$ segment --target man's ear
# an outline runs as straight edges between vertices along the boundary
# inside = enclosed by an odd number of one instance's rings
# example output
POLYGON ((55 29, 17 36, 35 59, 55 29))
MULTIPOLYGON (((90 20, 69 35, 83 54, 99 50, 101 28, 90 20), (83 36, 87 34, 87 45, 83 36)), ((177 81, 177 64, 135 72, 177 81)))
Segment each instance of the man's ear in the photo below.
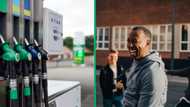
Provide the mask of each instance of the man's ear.
POLYGON ((147 39, 147 45, 151 45, 151 43, 150 39, 147 39))

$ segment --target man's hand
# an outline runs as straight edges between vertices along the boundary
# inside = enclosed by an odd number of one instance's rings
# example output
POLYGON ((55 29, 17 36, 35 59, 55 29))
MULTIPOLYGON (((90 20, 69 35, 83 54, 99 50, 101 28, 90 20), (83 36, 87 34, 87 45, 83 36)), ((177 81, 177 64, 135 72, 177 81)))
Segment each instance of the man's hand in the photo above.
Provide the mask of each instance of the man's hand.
POLYGON ((121 80, 117 82, 116 85, 116 89, 124 89, 124 84, 123 86, 122 80, 121 80))

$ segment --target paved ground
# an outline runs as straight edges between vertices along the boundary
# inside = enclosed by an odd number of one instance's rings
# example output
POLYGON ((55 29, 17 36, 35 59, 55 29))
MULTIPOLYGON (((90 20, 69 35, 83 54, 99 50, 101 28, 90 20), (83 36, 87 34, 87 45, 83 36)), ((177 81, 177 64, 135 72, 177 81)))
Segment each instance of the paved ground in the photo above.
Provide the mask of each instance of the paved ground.
MULTIPOLYGON (((70 65, 71 66, 54 66, 52 63, 48 65, 52 67, 48 67, 48 77, 49 79, 58 80, 63 80, 80 81, 82 89, 81 90, 81 95, 82 102, 81 107, 92 107, 93 103, 93 96, 94 76, 93 67, 91 66, 81 67, 79 66, 73 67, 70 65)), ((65 64, 67 63, 69 65, 69 62, 62 62, 65 64)))
MULTIPOLYGON (((168 99, 167 103, 165 107, 174 107, 174 106, 178 100, 178 99, 184 95, 184 90, 186 89, 187 81, 186 79, 174 76, 168 76, 169 82, 168 96, 167 100, 168 99)), ((97 70, 97 76, 96 74, 97 82, 97 97, 98 95, 97 100, 97 107, 103 107, 102 104, 102 94, 100 89, 99 80, 99 73, 97 70)))

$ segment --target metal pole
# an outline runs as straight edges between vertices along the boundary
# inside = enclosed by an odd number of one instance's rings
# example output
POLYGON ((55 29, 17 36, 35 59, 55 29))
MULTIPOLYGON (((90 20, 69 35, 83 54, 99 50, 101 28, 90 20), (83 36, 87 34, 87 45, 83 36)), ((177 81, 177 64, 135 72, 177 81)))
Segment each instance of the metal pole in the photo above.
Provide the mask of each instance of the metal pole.
POLYGON ((176 0, 172 0, 172 40, 171 53, 171 58, 170 69, 174 69, 174 52, 175 46, 174 48, 175 44, 175 24, 176 10, 176 0))

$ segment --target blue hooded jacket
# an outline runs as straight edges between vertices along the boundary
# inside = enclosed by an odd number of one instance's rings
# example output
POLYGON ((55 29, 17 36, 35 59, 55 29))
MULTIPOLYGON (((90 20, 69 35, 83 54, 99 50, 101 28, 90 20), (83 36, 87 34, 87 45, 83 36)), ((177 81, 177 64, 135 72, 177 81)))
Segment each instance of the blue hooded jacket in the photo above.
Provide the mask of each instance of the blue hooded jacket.
POLYGON ((164 64, 159 55, 157 52, 152 52, 144 58, 139 60, 134 60, 127 76, 126 90, 124 94, 123 103, 124 106, 127 107, 164 107, 167 97, 167 88, 168 82, 167 77, 165 73, 165 69, 164 64))

